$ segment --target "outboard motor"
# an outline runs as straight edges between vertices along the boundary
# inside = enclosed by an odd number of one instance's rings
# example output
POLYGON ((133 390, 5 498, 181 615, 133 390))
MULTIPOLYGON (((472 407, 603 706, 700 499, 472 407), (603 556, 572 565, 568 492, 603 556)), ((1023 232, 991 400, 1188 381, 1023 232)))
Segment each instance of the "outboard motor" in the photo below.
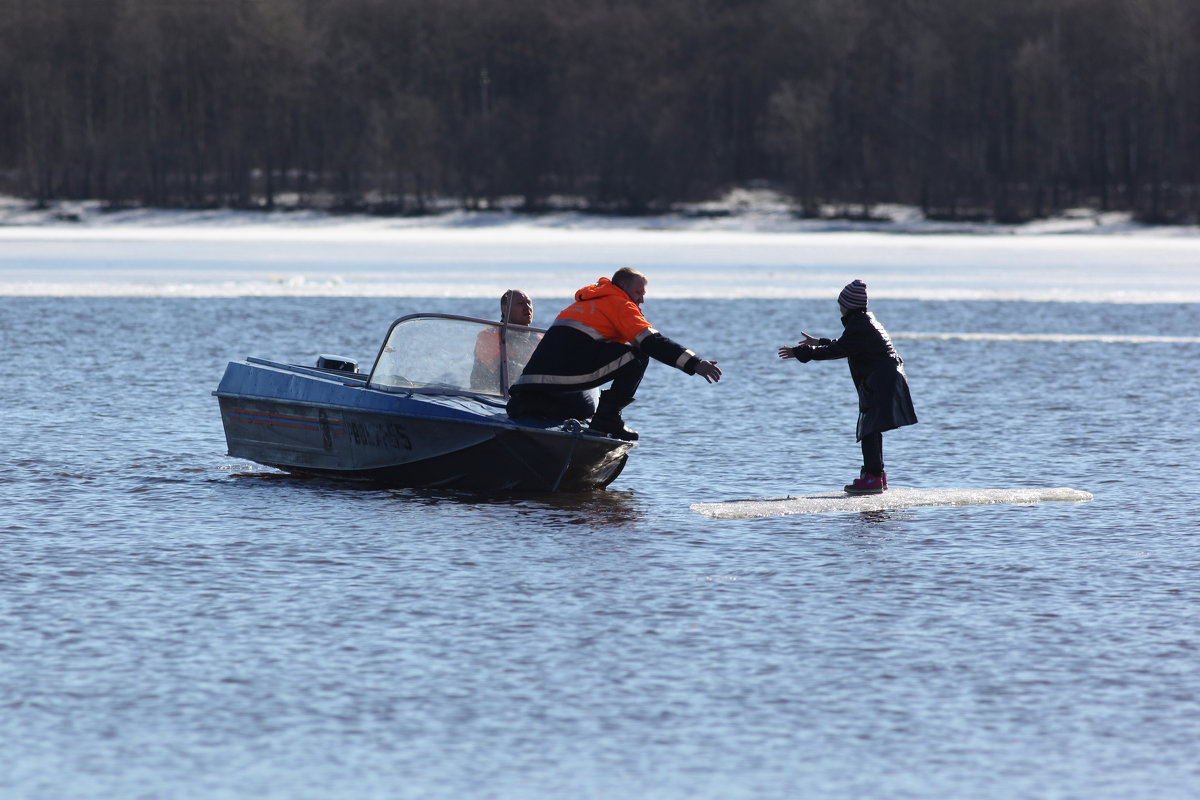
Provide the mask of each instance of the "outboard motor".
POLYGON ((318 369, 323 369, 327 370, 351 373, 358 373, 359 371, 357 360, 335 355, 322 354, 318 356, 316 365, 318 369))

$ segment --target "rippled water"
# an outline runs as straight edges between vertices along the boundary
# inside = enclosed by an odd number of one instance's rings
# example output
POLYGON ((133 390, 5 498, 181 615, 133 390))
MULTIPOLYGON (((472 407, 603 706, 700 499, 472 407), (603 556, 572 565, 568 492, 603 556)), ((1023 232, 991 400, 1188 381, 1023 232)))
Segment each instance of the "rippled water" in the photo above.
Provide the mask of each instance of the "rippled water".
MULTIPOLYGON (((573 497, 491 497, 367 489, 287 477, 226 456, 214 389, 227 360, 253 355, 310 363, 320 351, 372 358, 390 318, 421 309, 492 316, 493 300, 384 298, 1 298, 5 467, 0 475, 0 796, 18 798, 908 798, 1186 798, 1200 786, 1200 635, 1197 629, 1196 417, 1200 383, 1197 305, 886 301, 875 308, 907 362, 920 425, 884 436, 890 483, 921 488, 1075 487, 1095 493, 1093 503, 945 508, 713 521, 689 511, 691 502, 833 490, 857 474, 853 392, 844 363, 781 364, 774 350, 807 332, 837 334, 831 299, 654 300, 645 309, 656 326, 726 369, 718 387, 653 364, 627 420, 643 435, 626 471, 607 492, 573 497)), ((547 322, 562 302, 538 299, 536 321, 547 322)))

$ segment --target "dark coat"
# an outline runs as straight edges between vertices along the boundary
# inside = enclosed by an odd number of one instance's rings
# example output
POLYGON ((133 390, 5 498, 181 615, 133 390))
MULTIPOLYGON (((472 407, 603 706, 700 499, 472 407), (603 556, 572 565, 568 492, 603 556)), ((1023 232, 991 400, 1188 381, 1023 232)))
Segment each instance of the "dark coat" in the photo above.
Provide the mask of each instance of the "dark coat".
POLYGON ((811 346, 802 345, 792 349, 795 356, 800 362, 846 358, 859 398, 859 413, 855 437, 860 440, 865 436, 913 424, 917 422, 902 361, 883 326, 866 309, 856 309, 843 316, 844 333, 840 339, 820 339, 819 344, 811 346))

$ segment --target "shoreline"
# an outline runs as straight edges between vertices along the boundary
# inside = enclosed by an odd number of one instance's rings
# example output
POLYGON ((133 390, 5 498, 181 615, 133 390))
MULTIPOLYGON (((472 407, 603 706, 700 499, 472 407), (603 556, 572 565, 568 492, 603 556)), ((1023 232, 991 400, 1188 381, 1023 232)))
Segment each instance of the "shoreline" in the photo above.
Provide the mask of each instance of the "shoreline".
POLYGON ((477 210, 448 209, 418 216, 388 216, 294 208, 270 210, 121 208, 106 209, 102 201, 56 201, 45 208, 36 208, 35 202, 0 195, 0 237, 22 237, 16 232, 53 231, 70 235, 114 230, 203 231, 209 234, 221 230, 248 232, 273 230, 358 232, 364 234, 399 231, 521 229, 544 231, 668 231, 742 233, 874 233, 898 235, 1031 236, 1079 235, 1084 236, 1134 236, 1152 238, 1200 238, 1200 225, 1149 225, 1135 222, 1128 212, 1108 212, 1078 208, 1062 215, 1021 223, 949 221, 926 219, 918 208, 887 204, 875 206, 871 220, 832 216, 815 219, 798 217, 793 206, 775 192, 763 191, 735 191, 722 200, 679 207, 670 213, 635 217, 568 210, 527 213, 511 209, 477 210))

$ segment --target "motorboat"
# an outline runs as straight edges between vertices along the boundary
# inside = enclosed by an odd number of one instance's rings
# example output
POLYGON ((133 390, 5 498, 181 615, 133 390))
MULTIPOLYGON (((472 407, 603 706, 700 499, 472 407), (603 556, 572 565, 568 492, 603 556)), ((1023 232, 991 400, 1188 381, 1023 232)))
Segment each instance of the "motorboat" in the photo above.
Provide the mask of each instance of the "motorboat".
POLYGON ((582 491, 604 488, 620 474, 635 443, 587 432, 586 420, 509 419, 505 409, 509 390, 545 330, 464 316, 431 313, 403 316, 392 323, 369 372, 361 372, 355 358, 320 354, 312 367, 251 357, 229 363, 214 395, 218 398, 229 454, 288 472, 367 481, 386 486, 486 491, 582 491))

